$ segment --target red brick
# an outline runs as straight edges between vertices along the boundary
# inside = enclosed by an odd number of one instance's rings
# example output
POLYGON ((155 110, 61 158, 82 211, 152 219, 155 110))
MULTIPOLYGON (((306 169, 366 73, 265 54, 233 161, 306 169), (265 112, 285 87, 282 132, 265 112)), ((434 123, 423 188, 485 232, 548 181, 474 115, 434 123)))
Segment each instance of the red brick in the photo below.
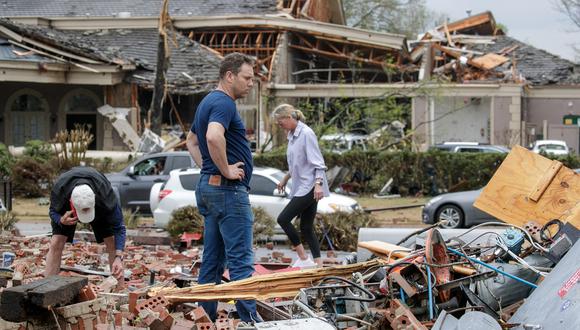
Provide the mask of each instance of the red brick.
POLYGON ((200 330, 216 330, 215 325, 212 323, 196 323, 197 329, 200 330))
POLYGON ((102 310, 99 311, 98 318, 99 322, 97 323, 102 323, 107 324, 108 322, 108 317, 109 315, 107 310, 100 309, 102 310))
POLYGON ((159 307, 163 307, 164 308, 169 305, 169 302, 162 296, 158 296, 147 299, 143 302, 137 304, 136 308, 137 312, 139 312, 144 309, 146 308, 151 310, 155 310, 159 307))
POLYGON ((166 314, 168 315, 164 317, 160 317, 160 318, 165 326, 167 327, 167 329, 171 328, 173 325, 175 320, 174 319, 170 314, 166 314))
POLYGON ((199 325, 201 323, 212 323, 211 320, 205 311, 203 307, 198 307, 189 313, 190 319, 199 325))
POLYGON ((137 314, 137 301, 140 296, 140 293, 138 292, 131 292, 130 291, 128 300, 129 308, 129 312, 134 313, 132 314, 137 314))
POLYGON ((90 285, 87 285, 82 288, 81 289, 79 296, 79 301, 81 302, 93 300, 97 298, 97 297, 96 293, 90 285))
POLYGON ((113 315, 114 317, 114 322, 115 326, 122 326, 122 324, 123 316, 121 312, 115 311, 113 315))
POLYGON ((222 308, 217 311, 217 319, 227 319, 229 316, 229 312, 226 310, 222 308))
POLYGON ((189 320, 185 320, 181 319, 176 321, 171 328, 171 330, 191 330, 195 328, 196 327, 195 322, 189 320))
POLYGON ((215 325, 217 330, 235 330, 235 326, 233 320, 234 319, 225 318, 224 319, 220 319, 216 320, 215 325))

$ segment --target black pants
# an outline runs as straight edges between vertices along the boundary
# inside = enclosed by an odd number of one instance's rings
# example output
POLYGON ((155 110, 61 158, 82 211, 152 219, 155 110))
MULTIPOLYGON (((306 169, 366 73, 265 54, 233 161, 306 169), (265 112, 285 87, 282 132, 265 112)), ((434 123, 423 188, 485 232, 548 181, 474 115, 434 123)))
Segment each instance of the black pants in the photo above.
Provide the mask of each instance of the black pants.
POLYGON ((314 231, 314 220, 316 215, 318 202, 314 198, 314 188, 306 196, 293 197, 291 200, 279 215, 277 221, 283 229, 294 246, 301 245, 299 234, 291 222, 297 215, 300 219, 300 229, 307 243, 311 250, 313 258, 320 258, 320 248, 319 243, 314 231))

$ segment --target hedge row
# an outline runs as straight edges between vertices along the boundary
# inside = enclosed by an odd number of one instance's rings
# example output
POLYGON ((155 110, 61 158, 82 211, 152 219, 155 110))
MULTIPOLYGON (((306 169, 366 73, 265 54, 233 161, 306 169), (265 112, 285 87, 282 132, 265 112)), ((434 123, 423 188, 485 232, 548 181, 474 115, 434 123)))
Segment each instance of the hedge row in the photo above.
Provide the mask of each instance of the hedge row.
MULTIPOLYGON (((451 153, 438 151, 420 152, 399 151, 395 152, 355 151, 343 154, 324 153, 326 165, 330 168, 337 166, 349 169, 350 173, 342 182, 348 182, 352 177, 352 173, 359 171, 366 180, 361 184, 361 193, 378 193, 389 179, 393 177, 394 192, 407 196, 421 193, 425 195, 436 195, 443 192, 461 191, 481 188, 489 181, 507 154, 451 153)), ((286 156, 284 152, 277 151, 259 155, 254 158, 255 166, 267 166, 287 170, 286 156)), ((580 168, 580 159, 574 155, 558 158, 566 167, 573 168, 580 168)))

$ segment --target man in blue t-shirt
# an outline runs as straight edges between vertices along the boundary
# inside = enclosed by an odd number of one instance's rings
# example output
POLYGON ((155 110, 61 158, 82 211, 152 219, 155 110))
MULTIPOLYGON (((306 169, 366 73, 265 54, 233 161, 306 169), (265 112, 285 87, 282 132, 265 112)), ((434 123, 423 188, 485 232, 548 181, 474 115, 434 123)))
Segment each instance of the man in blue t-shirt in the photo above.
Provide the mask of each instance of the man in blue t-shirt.
MULTIPOLYGON (((245 97, 253 86, 254 70, 254 61, 245 54, 233 53, 226 56, 221 63, 217 88, 206 96, 198 106, 192 126, 187 138, 187 147, 192 157, 201 170, 200 180, 196 192, 197 207, 204 218, 204 247, 202 263, 198 280, 199 284, 214 283, 219 284, 224 271, 226 259, 231 280, 240 280, 250 277, 254 271, 254 260, 252 247, 253 223, 253 215, 250 205, 248 193, 253 167, 251 152, 244 125, 236 107, 235 100, 245 97)), ((242 321, 251 322, 259 322, 255 300, 238 300, 235 305, 242 321)), ((212 320, 217 318, 217 302, 200 302, 212 320)))

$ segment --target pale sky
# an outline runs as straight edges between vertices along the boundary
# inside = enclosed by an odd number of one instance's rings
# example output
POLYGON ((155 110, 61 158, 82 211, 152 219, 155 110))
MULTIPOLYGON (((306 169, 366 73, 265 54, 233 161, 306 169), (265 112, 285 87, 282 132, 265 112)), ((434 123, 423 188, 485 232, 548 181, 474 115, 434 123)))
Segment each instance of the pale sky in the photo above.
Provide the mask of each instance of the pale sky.
POLYGON ((580 48, 580 28, 574 25, 569 18, 555 9, 554 0, 426 0, 427 6, 431 9, 448 15, 452 21, 467 17, 466 10, 471 10, 471 14, 477 14, 489 10, 494 15, 496 23, 500 23, 507 27, 509 36, 572 61, 580 62, 580 58, 575 53, 571 46, 573 44, 580 48))

